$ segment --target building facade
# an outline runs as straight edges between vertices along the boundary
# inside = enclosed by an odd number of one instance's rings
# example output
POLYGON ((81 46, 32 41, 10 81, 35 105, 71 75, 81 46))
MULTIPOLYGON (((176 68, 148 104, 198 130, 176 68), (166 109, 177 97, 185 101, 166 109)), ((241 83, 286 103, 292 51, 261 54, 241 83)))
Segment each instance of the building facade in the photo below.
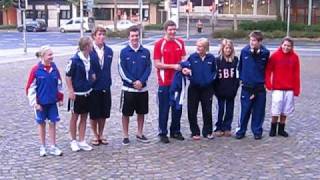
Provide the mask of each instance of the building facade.
MULTIPOLYGON (((192 12, 189 14, 194 17, 205 16, 211 16, 213 8, 216 11, 218 18, 232 18, 235 13, 238 17, 244 19, 275 19, 280 18, 285 21, 287 16, 288 11, 288 7, 287 0, 188 0, 180 0, 179 9, 181 15, 186 17, 186 11, 187 3, 190 2, 192 6, 192 12)), ((320 0, 291 0, 290 14, 292 23, 302 23, 307 24, 310 20, 310 24, 315 24, 319 23, 320 19, 320 0)), ((171 0, 171 2, 176 3, 176 0, 171 0)))

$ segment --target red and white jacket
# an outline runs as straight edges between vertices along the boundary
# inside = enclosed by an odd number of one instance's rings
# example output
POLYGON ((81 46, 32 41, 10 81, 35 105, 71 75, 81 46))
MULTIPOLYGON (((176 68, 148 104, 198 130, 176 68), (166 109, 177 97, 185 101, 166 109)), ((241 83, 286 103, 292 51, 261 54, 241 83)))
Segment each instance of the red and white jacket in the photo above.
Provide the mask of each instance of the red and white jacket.
POLYGON ((36 103, 42 105, 53 104, 63 100, 62 83, 60 74, 55 64, 51 62, 50 66, 45 66, 40 62, 34 66, 31 71, 29 75, 28 81, 26 87, 26 93, 28 97, 30 106, 34 106, 36 103))

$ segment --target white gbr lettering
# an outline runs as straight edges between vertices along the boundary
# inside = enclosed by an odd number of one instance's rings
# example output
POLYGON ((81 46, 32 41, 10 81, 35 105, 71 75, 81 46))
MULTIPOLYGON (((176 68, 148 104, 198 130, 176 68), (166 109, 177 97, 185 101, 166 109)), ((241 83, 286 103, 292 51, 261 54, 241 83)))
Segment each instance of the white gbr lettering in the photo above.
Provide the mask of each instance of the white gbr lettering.
POLYGON ((233 78, 235 73, 235 69, 233 68, 230 69, 231 78, 233 78))
POLYGON ((230 78, 234 78, 235 74, 235 68, 231 68, 229 69, 225 68, 223 69, 219 69, 219 73, 218 76, 219 74, 219 79, 223 78, 224 79, 230 78))
POLYGON ((224 78, 229 78, 229 73, 228 69, 223 69, 223 74, 224 78))

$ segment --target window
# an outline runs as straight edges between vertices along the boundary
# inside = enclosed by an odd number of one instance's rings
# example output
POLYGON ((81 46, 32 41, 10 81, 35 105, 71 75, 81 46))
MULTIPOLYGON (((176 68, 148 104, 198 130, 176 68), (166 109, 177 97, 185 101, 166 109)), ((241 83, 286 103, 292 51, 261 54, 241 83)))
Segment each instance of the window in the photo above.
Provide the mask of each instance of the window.
POLYGON ((70 19, 71 18, 71 14, 70 10, 60 10, 60 19, 70 19))
POLYGON ((93 10, 93 14, 96 20, 112 20, 111 17, 111 9, 109 8, 94 8, 93 10))
POLYGON ((34 17, 34 15, 33 10, 28 10, 24 11, 26 12, 26 18, 29 19, 33 19, 34 17))
POLYGON ((36 16, 37 14, 36 18, 39 19, 46 19, 46 14, 44 10, 36 10, 36 16))

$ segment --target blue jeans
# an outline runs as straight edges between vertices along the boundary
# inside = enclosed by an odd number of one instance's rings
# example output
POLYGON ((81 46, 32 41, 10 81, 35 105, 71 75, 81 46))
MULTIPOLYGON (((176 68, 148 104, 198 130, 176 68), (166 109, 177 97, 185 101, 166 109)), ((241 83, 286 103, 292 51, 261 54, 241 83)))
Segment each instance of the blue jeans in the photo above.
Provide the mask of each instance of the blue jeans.
MULTIPOLYGON (((159 86, 158 91, 158 95, 159 115, 159 135, 162 136, 166 136, 168 133, 167 127, 169 111, 170 110, 169 97, 169 92, 170 86, 159 86)), ((171 115, 172 119, 170 129, 170 134, 176 134, 180 133, 180 121, 182 113, 182 110, 177 110, 173 105, 171 108, 171 115)))
POLYGON ((216 132, 217 130, 222 131, 230 131, 231 129, 231 125, 233 120, 234 108, 234 98, 229 98, 217 97, 218 103, 218 119, 215 125, 216 125, 216 132))

